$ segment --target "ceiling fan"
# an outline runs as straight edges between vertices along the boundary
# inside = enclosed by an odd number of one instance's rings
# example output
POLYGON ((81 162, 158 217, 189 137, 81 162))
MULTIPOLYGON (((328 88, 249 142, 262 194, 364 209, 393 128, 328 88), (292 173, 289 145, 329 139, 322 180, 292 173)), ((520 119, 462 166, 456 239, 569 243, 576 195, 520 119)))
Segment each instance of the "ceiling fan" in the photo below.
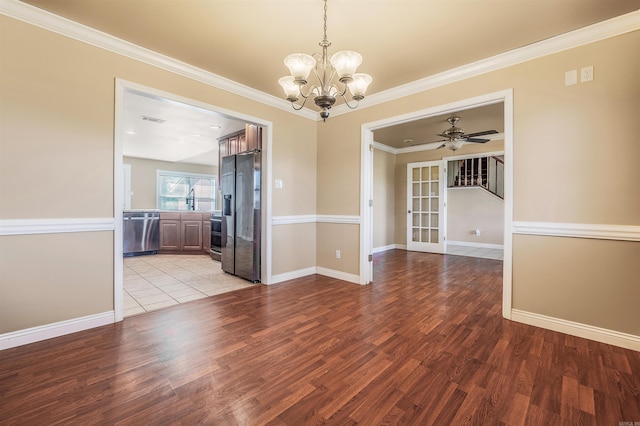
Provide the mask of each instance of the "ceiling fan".
POLYGON ((446 139, 438 142, 444 142, 436 149, 447 147, 451 150, 454 151, 460 148, 465 142, 485 143, 491 140, 489 139, 477 138, 480 136, 499 133, 495 130, 488 130, 465 135, 464 128, 456 127, 456 123, 461 119, 457 116, 454 116, 446 119, 452 127, 437 135, 446 139))

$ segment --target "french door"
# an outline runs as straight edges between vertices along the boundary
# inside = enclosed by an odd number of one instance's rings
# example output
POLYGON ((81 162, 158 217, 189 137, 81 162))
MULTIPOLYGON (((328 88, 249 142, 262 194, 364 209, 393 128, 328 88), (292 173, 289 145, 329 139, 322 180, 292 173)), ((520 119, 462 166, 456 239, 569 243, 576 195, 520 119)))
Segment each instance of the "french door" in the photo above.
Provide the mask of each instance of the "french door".
POLYGON ((439 253, 444 253, 445 230, 444 221, 444 186, 445 178, 443 161, 429 161, 429 162, 407 163, 407 250, 439 253))

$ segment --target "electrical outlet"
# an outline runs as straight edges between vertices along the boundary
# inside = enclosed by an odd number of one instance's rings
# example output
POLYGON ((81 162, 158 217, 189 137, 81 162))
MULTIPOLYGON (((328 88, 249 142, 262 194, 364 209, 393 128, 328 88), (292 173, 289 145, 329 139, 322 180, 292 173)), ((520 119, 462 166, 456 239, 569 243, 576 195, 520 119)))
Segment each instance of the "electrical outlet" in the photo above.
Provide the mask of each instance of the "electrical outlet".
POLYGON ((593 80, 594 78, 594 73, 593 66, 587 66, 589 67, 585 67, 581 68, 580 82, 588 82, 593 80))
POLYGON ((282 189, 283 187, 283 180, 281 179, 275 179, 275 188, 278 189, 282 189))
POLYGON ((340 259, 341 257, 341 252, 340 250, 336 250, 335 255, 336 255, 336 259, 340 259))

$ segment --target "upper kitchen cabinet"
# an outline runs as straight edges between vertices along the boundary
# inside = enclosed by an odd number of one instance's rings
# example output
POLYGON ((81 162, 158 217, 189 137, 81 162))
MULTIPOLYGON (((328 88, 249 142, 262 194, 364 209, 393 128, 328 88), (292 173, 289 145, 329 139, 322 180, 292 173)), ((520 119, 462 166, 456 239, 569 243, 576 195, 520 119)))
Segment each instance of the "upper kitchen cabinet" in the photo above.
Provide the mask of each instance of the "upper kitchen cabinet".
POLYGON ((218 164, 221 165, 221 158, 231 155, 257 150, 261 150, 262 146, 262 127, 251 124, 246 124, 244 129, 219 138, 219 153, 218 164))

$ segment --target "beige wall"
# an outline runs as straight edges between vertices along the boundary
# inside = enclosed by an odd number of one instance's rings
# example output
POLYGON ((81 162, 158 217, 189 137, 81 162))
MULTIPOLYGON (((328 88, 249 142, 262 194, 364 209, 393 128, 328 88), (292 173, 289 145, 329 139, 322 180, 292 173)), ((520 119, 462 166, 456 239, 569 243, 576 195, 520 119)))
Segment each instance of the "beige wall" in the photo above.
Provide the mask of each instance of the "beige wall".
POLYGON ((113 283, 113 232, 85 232, 79 233, 2 236, 0 242, 0 334, 65 320, 114 310, 113 283))
POLYGON ((518 309, 555 318, 561 318, 580 323, 640 336, 640 321, 638 317, 640 296, 640 246, 638 242, 514 235, 513 275, 519 279, 513 290, 513 305, 518 309))
MULTIPOLYGON (((318 189, 318 211, 324 214, 358 215, 360 130, 363 124, 489 93, 512 88, 514 109, 513 184, 514 220, 558 223, 640 225, 640 192, 635 178, 640 149, 637 137, 640 132, 640 78, 640 55, 635 54, 640 48, 640 32, 636 31, 503 69, 333 118, 318 127, 318 145, 322 153, 318 158, 318 177, 322 184, 318 189), (594 65, 595 81, 569 86, 564 85, 564 72, 588 65, 594 65), (343 203, 331 202, 337 196, 343 203)), ((569 320, 588 319, 588 324, 596 325, 591 312, 593 302, 602 303, 598 318, 613 317, 608 326, 614 330, 636 330, 640 320, 640 310, 636 309, 622 317, 614 309, 616 299, 637 290, 637 285, 622 280, 611 293, 609 283, 587 274, 580 274, 580 279, 566 278, 564 267, 554 263, 546 271, 545 288, 556 287, 556 292, 540 292, 535 306, 523 305, 523 299, 515 296, 512 307, 533 309, 546 304, 573 306, 555 311, 558 318, 569 320), (579 283, 586 291, 577 299, 569 289, 579 283)), ((521 251, 524 243, 535 236, 520 236, 512 254, 519 264, 512 276, 514 294, 529 294, 536 291, 536 281, 527 278, 525 271, 539 262, 534 254, 521 251)), ((613 244, 599 267, 615 276, 633 271, 636 267, 609 260, 617 254, 625 257, 630 245, 637 248, 638 242, 613 244)), ((542 240, 541 245, 553 252, 560 238, 542 240)), ((583 263, 579 256, 568 254, 568 265, 579 268, 583 263)), ((327 240, 318 239, 318 253, 328 250, 327 240)), ((405 232, 396 214, 396 235, 405 232)), ((397 205, 401 205, 403 191, 396 190, 397 205)), ((358 269, 355 263, 343 266, 344 270, 358 269)), ((397 158, 396 169, 406 163, 397 158)), ((396 173, 396 183, 404 181, 396 173)))
POLYGON ((373 160, 373 248, 382 247, 395 244, 395 155, 381 150, 374 150, 373 160))
MULTIPOLYGON (((2 40, 20 40, 14 43, 4 43, 0 52, 0 94, 0 219, 113 218, 115 80, 121 79, 271 122, 273 133, 273 174, 285 180, 285 188, 273 192, 273 215, 316 214, 316 122, 251 100, 62 36, 1 15, 2 40)), ((67 234, 0 236, 1 269, 0 282, 0 310, 11 320, 2 322, 0 333, 113 310, 113 232, 67 234), (60 267, 53 268, 43 255, 43 247, 55 249, 60 267), (44 299, 56 292, 56 297, 50 304, 44 299), (95 267, 94 254, 100 256, 99 265, 95 267), (21 268, 19 275, 12 269, 16 264, 21 268)), ((309 254, 297 252, 279 261, 278 271, 291 271, 309 267, 309 254)), ((285 240, 289 231, 284 227, 273 227, 273 238, 277 241, 285 240)), ((307 227, 300 230, 309 234, 298 236, 315 248, 315 233, 307 227)), ((267 188, 273 189, 272 182, 264 182, 267 188)))
MULTIPOLYGON (((123 157, 123 164, 131 164, 131 184, 133 195, 131 199, 131 209, 157 209, 156 189, 157 183, 157 170, 171 171, 213 175, 217 177, 218 170, 217 166, 210 166, 162 161, 145 159, 130 157, 123 157)), ((215 184, 219 185, 219 181, 215 184)))
POLYGON ((493 244, 502 245, 504 241, 504 201, 483 189, 476 187, 456 188, 447 190, 447 241, 493 244), (480 230, 480 236, 475 234, 475 230, 480 230))
POLYGON ((315 243, 316 229, 316 223, 302 223, 300 224, 294 224, 274 226, 273 247, 273 268, 272 273, 276 275, 303 269, 316 267, 316 247, 315 243), (292 263, 292 259, 296 259, 295 263, 292 263))

